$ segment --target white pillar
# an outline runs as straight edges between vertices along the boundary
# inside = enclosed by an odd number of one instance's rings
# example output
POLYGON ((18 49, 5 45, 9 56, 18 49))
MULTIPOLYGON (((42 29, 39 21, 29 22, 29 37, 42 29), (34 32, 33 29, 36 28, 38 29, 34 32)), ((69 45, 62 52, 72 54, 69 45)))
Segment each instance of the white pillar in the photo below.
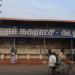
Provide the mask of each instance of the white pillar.
POLYGON ((30 59, 30 55, 28 53, 27 58, 28 59, 30 59))
POLYGON ((1 54, 1 59, 4 59, 4 54, 1 54))
POLYGON ((43 59, 43 55, 39 55, 39 59, 43 59))

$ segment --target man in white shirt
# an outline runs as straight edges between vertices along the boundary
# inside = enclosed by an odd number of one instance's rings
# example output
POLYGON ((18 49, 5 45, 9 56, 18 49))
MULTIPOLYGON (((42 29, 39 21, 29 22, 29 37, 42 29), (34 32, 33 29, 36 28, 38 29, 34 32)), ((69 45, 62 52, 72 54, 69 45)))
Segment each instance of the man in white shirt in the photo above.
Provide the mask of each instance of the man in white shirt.
POLYGON ((54 52, 49 56, 49 68, 48 72, 52 74, 53 75, 54 75, 54 74, 56 67, 55 62, 56 64, 56 56, 54 52))

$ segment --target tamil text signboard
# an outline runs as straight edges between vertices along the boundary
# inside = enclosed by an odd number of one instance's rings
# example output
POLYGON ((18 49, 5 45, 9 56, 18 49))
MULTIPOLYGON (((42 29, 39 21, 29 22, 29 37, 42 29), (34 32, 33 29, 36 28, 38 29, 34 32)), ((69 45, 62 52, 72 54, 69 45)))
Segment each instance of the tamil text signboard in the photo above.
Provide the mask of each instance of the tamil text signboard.
POLYGON ((75 29, 66 29, 62 28, 56 29, 50 28, 52 29, 34 29, 30 28, 32 29, 21 28, 17 29, 19 28, 0 28, 0 36, 3 37, 3 36, 6 37, 37 37, 42 38, 40 37, 53 38, 75 38, 75 29))

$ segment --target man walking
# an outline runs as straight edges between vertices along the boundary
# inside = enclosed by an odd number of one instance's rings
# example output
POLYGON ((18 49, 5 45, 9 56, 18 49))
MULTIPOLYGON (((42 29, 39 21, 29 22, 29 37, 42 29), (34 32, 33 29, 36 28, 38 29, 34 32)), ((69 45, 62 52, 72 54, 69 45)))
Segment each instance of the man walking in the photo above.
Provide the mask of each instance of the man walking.
POLYGON ((49 66, 48 73, 51 73, 51 75, 54 75, 54 73, 56 69, 56 64, 55 66, 56 62, 56 57, 55 52, 54 53, 53 51, 49 57, 49 66))

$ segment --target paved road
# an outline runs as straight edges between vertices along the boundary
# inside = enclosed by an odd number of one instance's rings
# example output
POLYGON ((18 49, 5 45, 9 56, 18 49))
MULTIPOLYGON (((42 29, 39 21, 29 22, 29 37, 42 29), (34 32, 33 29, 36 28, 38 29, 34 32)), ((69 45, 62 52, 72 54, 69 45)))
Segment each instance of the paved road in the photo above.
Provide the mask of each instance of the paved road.
MULTIPOLYGON (((48 73, 47 74, 48 66, 46 65, 0 65, 0 75, 47 75, 48 73)), ((73 73, 72 75, 74 74, 74 70, 73 73)))
POLYGON ((47 75, 47 65, 0 65, 0 75, 47 75))

